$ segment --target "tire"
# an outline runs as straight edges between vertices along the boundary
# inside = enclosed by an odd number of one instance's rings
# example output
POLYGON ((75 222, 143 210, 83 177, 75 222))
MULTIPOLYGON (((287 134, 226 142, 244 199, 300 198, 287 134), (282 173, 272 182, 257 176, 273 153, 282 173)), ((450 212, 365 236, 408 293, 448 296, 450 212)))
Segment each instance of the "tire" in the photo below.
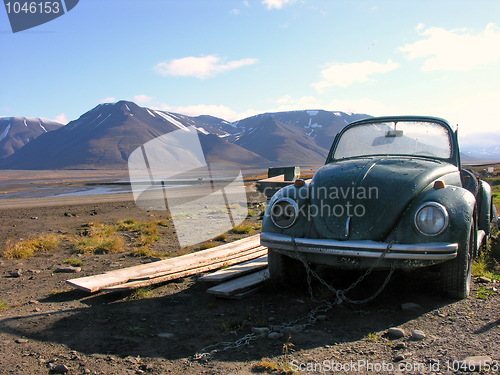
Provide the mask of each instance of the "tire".
POLYGON ((472 273, 472 263, 474 255, 477 252, 476 247, 476 228, 474 220, 470 229, 469 235, 467 240, 459 243, 459 247, 457 257, 442 264, 440 272, 441 278, 441 286, 444 295, 451 298, 462 299, 467 298, 470 292, 472 273))
POLYGON ((305 273, 305 268, 301 261, 282 254, 273 249, 269 248, 268 251, 268 265, 271 281, 276 285, 299 285, 304 279, 305 273))

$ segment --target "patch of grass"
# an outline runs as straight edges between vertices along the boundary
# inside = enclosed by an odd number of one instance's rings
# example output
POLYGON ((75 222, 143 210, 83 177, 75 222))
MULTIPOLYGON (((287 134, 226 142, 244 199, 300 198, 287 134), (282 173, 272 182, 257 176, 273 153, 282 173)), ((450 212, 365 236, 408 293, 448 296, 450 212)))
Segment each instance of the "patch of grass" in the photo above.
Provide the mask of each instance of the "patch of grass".
POLYGON ((126 330, 127 334, 135 336, 142 336, 146 335, 148 331, 146 328, 135 326, 130 326, 126 328, 126 330))
POLYGON ((17 242, 12 239, 7 239, 3 253, 3 256, 8 259, 24 259, 33 257, 38 251, 49 251, 59 247, 61 241, 60 237, 53 234, 43 234, 37 237, 18 241, 17 242))
POLYGON ((366 340, 373 342, 377 342, 379 339, 379 335, 378 337, 377 333, 373 332, 374 333, 368 333, 365 337, 366 340))
POLYGON ((167 220, 159 220, 155 222, 158 226, 165 227, 169 227, 170 224, 169 223, 167 220))
POLYGON ((476 294, 476 298, 479 299, 487 299, 487 298, 495 293, 493 290, 491 290, 487 289, 483 286, 479 288, 476 294))
POLYGON ((7 309, 9 306, 9 305, 2 301, 0 301, 0 311, 7 309))
POLYGON ((222 331, 225 332, 230 332, 237 331, 243 327, 243 321, 240 319, 228 319, 222 321, 220 326, 222 331))
POLYGON ((83 227, 86 229, 84 230, 83 235, 91 237, 96 236, 109 236, 113 235, 116 231, 117 230, 115 225, 111 225, 103 224, 99 222, 92 222, 94 223, 89 223, 83 227))
POLYGON ((500 275, 495 273, 495 268, 496 262, 491 255, 491 250, 489 251, 484 251, 478 256, 474 259, 472 266, 472 274, 477 277, 481 276, 484 277, 491 278, 489 279, 500 281, 500 275))
POLYGON ((226 234, 222 234, 217 236, 213 239, 214 241, 225 242, 227 240, 227 236, 226 234))
POLYGON ((286 375, 291 375, 298 373, 292 369, 289 361, 285 360, 272 361, 271 359, 265 358, 258 363, 252 366, 252 372, 261 373, 273 374, 286 375))
POLYGON ((125 242, 123 238, 116 235, 106 236, 96 235, 88 237, 76 237, 71 241, 74 248, 75 252, 82 254, 94 254, 113 253, 117 253, 125 250, 125 242))
POLYGON ((144 299, 152 297, 153 293, 153 289, 150 287, 142 287, 144 288, 139 288, 134 290, 131 295, 130 298, 130 299, 137 300, 144 299))
POLYGON ((220 244, 212 242, 208 242, 208 243, 201 244, 199 247, 200 250, 203 250, 216 247, 220 245, 220 244))
POLYGON ((73 257, 66 259, 63 263, 70 265, 74 267, 78 267, 83 265, 84 261, 79 258, 73 257))
POLYGON ((253 232, 253 227, 250 225, 241 225, 234 227, 231 231, 232 233, 239 234, 247 234, 253 232))

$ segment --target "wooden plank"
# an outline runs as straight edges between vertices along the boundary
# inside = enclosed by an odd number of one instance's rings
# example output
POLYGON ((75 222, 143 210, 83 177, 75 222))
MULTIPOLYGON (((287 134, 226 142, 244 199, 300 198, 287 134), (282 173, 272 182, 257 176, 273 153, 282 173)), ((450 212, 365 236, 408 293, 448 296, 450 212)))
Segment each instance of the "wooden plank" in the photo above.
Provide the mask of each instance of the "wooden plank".
POLYGON ((150 278, 153 275, 176 272, 201 265, 209 264, 219 260, 223 260, 234 255, 247 250, 260 246, 260 235, 255 235, 237 241, 212 248, 181 256, 160 261, 106 272, 107 273, 68 280, 66 282, 74 287, 90 292, 95 292, 105 287, 122 284, 132 279, 150 278))
POLYGON ((260 250, 260 251, 243 256, 239 258, 235 258, 230 260, 222 261, 201 267, 193 268, 192 269, 174 273, 167 275, 145 280, 132 281, 118 285, 111 286, 103 288, 102 291, 113 292, 127 291, 162 283, 181 278, 197 274, 214 270, 222 267, 225 265, 231 265, 246 261, 257 257, 261 257, 267 253, 267 250, 260 250))
POLYGON ((219 283, 224 282, 230 279, 248 274, 253 272, 258 271, 267 267, 267 255, 241 263, 229 268, 223 269, 207 275, 200 277, 198 281, 214 283, 219 283))
POLYGON ((269 269, 265 269, 260 271, 237 278, 218 285, 211 288, 207 289, 207 293, 219 296, 227 297, 242 293, 250 289, 254 288, 265 281, 269 279, 269 269))

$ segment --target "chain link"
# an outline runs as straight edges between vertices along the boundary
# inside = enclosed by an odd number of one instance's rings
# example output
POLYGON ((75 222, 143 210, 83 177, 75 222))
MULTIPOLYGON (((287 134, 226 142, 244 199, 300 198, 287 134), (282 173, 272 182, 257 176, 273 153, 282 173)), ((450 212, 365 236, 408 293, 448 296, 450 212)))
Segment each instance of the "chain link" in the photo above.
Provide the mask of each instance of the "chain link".
MULTIPOLYGON (((299 251, 293 236, 292 241, 297 258, 302 262, 306 270, 306 275, 308 286, 308 290, 311 300, 315 303, 322 303, 306 315, 282 325, 284 327, 298 326, 303 329, 316 323, 318 314, 327 312, 334 307, 345 302, 353 304, 363 304, 372 301, 381 293, 388 283, 396 267, 396 261, 392 261, 390 271, 381 286, 374 294, 367 298, 360 300, 353 300, 344 295, 353 289, 365 279, 379 264, 392 247, 395 241, 390 242, 382 254, 377 259, 370 268, 346 289, 335 289, 322 278, 312 269, 307 261, 299 251), (312 286, 312 276, 316 279, 323 285, 336 297, 334 302, 330 302, 325 300, 319 300, 315 298, 312 286), (303 321, 305 323, 298 324, 303 321)), ((204 362, 209 361, 216 353, 234 349, 240 348, 259 338, 267 335, 267 333, 251 333, 231 342, 220 342, 206 347, 199 351, 193 356, 193 360, 204 362)))

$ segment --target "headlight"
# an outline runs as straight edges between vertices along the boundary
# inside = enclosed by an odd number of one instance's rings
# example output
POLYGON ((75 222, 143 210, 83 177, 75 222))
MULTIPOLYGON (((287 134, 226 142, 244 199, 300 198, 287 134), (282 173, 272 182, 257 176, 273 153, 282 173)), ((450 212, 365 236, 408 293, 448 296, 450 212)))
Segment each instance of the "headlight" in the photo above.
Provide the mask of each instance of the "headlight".
POLYGON ((293 200, 289 198, 280 198, 275 202, 271 208, 271 218, 274 224, 279 227, 284 229, 289 227, 294 224, 297 218, 298 214, 298 207, 297 203, 293 200))
POLYGON ((419 207, 416 213, 415 218, 415 225, 418 231, 424 235, 429 236, 435 236, 443 232, 447 228, 449 220, 448 212, 444 206, 438 203, 432 202, 426 202, 419 207))

